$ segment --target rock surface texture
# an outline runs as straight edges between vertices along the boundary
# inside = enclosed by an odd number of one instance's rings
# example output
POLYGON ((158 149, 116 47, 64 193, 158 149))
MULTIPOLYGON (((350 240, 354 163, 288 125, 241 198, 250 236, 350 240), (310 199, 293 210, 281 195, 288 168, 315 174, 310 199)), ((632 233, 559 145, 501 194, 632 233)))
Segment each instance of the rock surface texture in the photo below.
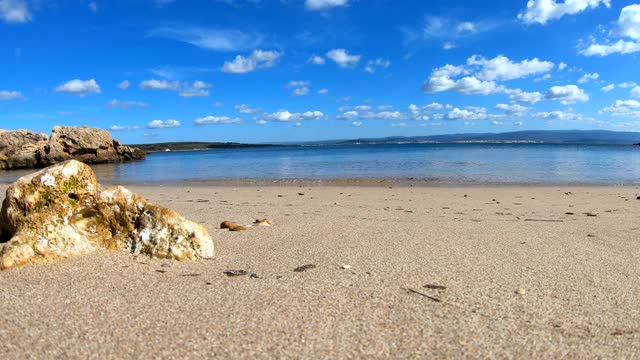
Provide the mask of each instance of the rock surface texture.
POLYGON ((12 236, 0 251, 0 269, 8 269, 31 262, 48 262, 101 249, 123 250, 137 254, 148 254, 156 257, 179 260, 214 257, 214 244, 205 227, 185 219, 174 211, 156 205, 120 186, 102 189, 90 167, 78 161, 70 160, 20 178, 7 191, 0 215, 0 227, 4 235, 12 236))
POLYGON ((9 131, 0 129, 0 169, 36 168, 49 166, 64 161, 74 159, 86 163, 91 164, 137 160, 142 160, 146 156, 145 152, 137 148, 121 145, 117 140, 113 139, 108 131, 102 129, 85 127, 69 127, 57 126, 53 128, 51 136, 26 130, 9 131))

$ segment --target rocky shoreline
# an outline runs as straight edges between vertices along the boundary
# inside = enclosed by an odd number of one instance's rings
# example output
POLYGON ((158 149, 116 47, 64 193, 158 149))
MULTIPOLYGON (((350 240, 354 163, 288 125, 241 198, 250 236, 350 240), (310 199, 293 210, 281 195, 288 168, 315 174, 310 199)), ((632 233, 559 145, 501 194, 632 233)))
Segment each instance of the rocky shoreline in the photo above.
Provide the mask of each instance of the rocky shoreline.
POLYGON ((143 150, 133 147, 121 145, 119 141, 112 138, 109 132, 103 129, 85 127, 76 127, 55 126, 50 136, 28 130, 9 131, 0 129, 0 170, 41 168, 69 160, 77 160, 87 164, 94 164, 140 160, 145 159, 146 154, 143 150))

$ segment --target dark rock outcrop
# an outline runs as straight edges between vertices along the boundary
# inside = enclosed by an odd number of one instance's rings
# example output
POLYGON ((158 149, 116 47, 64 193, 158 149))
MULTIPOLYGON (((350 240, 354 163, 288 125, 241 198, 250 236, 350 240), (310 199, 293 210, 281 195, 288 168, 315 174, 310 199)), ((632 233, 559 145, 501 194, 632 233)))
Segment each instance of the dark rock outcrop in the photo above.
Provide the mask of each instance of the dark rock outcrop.
POLYGON ((113 139, 108 131, 102 129, 85 127, 69 127, 57 126, 53 128, 51 136, 26 130, 8 131, 0 129, 0 169, 4 170, 24 168, 37 168, 44 167, 68 160, 74 159, 89 164, 116 162, 145 159, 146 154, 143 150, 132 147, 121 145, 118 140, 113 139))

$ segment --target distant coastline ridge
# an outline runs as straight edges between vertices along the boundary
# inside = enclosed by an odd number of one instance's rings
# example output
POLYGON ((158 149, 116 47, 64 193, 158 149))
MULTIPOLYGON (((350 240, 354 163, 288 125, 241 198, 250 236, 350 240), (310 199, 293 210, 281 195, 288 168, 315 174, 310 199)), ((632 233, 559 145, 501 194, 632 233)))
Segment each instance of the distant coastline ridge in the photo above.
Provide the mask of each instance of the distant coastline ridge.
POLYGON ((148 152, 202 150, 238 148, 282 146, 322 146, 355 145, 396 144, 444 144, 448 143, 455 144, 538 144, 589 145, 640 145, 640 132, 622 132, 599 130, 531 130, 524 131, 497 133, 469 133, 405 137, 397 136, 391 137, 312 141, 298 142, 276 142, 268 144, 258 144, 227 142, 173 142, 130 145, 148 152))

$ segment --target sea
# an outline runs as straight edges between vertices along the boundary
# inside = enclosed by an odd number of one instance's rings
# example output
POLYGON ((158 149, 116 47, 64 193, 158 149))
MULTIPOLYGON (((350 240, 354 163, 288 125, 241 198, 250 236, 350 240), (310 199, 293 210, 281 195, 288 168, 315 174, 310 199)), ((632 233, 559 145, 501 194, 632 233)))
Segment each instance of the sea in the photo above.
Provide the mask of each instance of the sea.
MULTIPOLYGON (((505 143, 495 144, 477 143, 429 144, 322 145, 318 146, 280 146, 161 152, 149 154, 145 161, 98 165, 93 166, 101 182, 116 184, 136 183, 155 184, 228 180, 319 180, 378 179, 402 180, 407 179, 440 184, 571 184, 640 185, 640 146, 606 145, 572 145, 505 143)), ((0 171, 0 183, 10 183, 30 171, 0 171)))

